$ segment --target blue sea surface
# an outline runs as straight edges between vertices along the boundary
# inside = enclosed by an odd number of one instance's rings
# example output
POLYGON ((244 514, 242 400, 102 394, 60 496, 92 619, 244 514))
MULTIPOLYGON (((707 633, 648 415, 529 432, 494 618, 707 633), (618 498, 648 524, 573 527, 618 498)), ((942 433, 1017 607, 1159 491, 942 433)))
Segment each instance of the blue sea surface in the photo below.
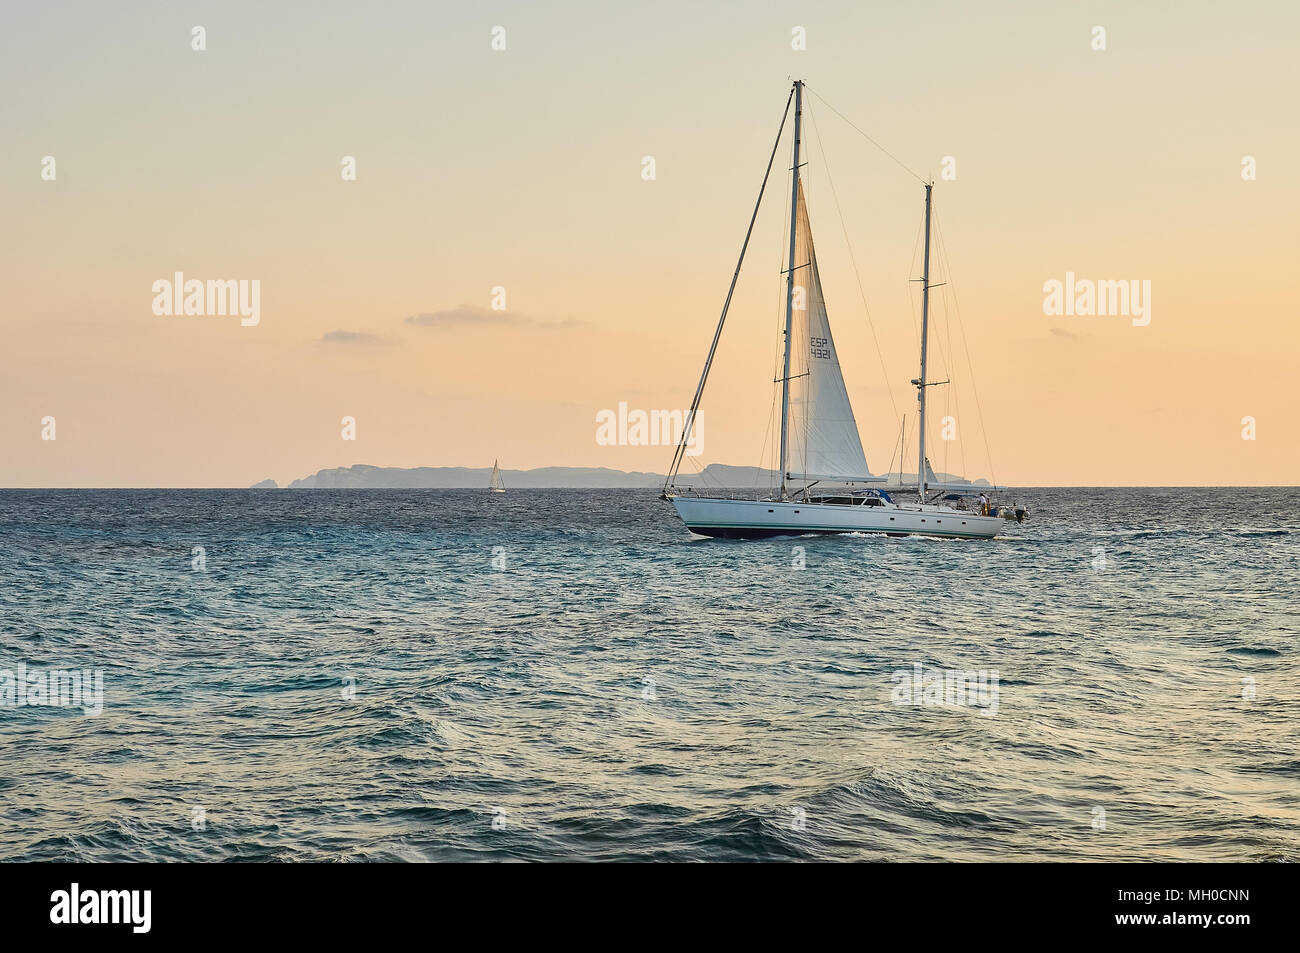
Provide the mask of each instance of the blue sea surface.
POLYGON ((852 536, 730 541, 694 539, 653 491, 565 490, 38 491, 0 491, 0 670, 102 669, 103 713, 43 705, 0 706, 0 859, 89 861, 784 860, 1300 860, 1300 489, 1026 489, 1031 520, 988 542, 852 536), (997 672, 997 708, 898 695, 918 664, 923 672, 997 672))

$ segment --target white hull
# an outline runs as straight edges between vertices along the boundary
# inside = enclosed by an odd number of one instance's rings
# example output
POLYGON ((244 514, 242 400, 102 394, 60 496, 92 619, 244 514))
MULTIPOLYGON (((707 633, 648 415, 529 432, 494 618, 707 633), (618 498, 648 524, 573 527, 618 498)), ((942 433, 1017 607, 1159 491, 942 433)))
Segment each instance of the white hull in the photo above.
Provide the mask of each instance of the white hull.
POLYGON ((884 533, 890 535, 920 535, 955 538, 993 538, 1005 522, 998 516, 985 516, 943 505, 912 503, 885 503, 881 506, 673 497, 671 501, 688 528, 697 535, 732 538, 750 538, 811 533, 884 533))

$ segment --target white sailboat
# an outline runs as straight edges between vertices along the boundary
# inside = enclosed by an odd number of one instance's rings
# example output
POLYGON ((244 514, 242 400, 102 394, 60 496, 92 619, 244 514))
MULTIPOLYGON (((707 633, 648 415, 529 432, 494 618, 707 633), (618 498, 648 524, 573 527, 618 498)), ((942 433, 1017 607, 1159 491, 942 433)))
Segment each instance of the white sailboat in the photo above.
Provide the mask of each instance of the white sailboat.
POLYGON ((504 493, 505 489, 499 468, 498 461, 494 460, 494 464, 490 478, 489 487, 489 492, 494 493, 504 493))
POLYGON ((712 537, 751 538, 810 533, 876 533, 964 538, 993 538, 1007 519, 1024 520, 1024 507, 999 506, 985 495, 992 487, 938 483, 925 453, 926 389, 946 382, 927 379, 927 347, 929 315, 931 184, 925 184, 925 237, 919 377, 910 382, 917 387, 919 410, 918 485, 894 491, 898 498, 877 486, 887 481, 869 471, 829 325, 800 174, 803 82, 793 83, 794 127, 789 248, 787 264, 783 373, 781 379, 781 401, 779 489, 769 499, 738 499, 697 493, 677 485, 676 478, 693 425, 790 107, 789 99, 730 288, 663 492, 692 533, 712 537))

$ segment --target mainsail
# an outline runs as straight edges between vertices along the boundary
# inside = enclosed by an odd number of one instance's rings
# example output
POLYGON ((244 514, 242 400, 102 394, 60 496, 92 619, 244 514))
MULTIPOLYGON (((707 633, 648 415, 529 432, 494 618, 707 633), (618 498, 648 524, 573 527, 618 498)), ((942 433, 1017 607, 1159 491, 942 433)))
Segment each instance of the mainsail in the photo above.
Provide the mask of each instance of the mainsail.
POLYGON ((802 183, 798 183, 798 191, 792 316, 787 477, 792 480, 854 482, 876 481, 870 474, 833 341, 819 277, 802 183))
POLYGON ((499 469, 498 462, 494 460, 494 466, 491 474, 489 488, 492 490, 505 490, 499 469))

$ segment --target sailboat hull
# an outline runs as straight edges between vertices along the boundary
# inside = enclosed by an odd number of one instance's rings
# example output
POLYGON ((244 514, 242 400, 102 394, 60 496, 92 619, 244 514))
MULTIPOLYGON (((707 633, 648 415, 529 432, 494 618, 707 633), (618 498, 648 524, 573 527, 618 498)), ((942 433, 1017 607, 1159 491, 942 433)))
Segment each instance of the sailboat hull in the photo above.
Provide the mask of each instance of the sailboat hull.
POLYGON ((672 503, 689 530, 697 535, 724 538, 761 538, 789 535, 857 533, 882 533, 888 535, 920 535, 947 538, 991 539, 1005 523, 1000 517, 984 516, 942 505, 889 503, 880 506, 674 497, 672 503))

